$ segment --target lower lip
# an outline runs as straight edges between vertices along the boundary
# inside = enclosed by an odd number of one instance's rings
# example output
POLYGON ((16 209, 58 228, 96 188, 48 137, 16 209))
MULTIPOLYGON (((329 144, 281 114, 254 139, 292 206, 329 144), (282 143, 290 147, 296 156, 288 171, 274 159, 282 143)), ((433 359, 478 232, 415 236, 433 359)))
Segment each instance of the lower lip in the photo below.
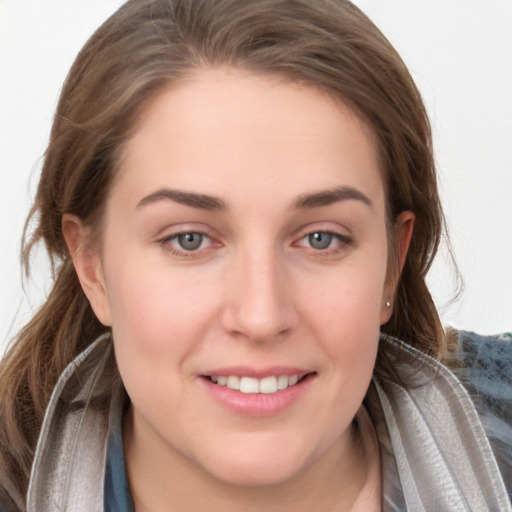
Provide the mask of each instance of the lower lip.
POLYGON ((215 400, 232 411, 240 415, 262 417, 275 415, 288 409, 294 405, 306 392, 310 387, 314 379, 315 374, 311 374, 295 385, 271 394, 257 393, 244 393, 213 383, 208 379, 203 377, 201 378, 208 391, 215 400))

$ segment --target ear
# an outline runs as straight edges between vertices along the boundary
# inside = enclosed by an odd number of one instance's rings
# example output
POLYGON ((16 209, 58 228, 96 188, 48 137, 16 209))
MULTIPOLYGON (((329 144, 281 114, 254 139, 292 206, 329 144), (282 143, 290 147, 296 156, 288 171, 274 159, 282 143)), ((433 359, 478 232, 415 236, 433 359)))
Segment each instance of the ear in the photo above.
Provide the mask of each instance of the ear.
POLYGON ((409 211, 404 211, 398 217, 394 226, 394 231, 395 251, 391 253, 397 260, 391 263, 390 269, 388 271, 388 276, 382 300, 381 313, 381 325, 385 324, 390 319, 393 309, 394 297, 399 278, 403 267, 405 263, 407 254, 412 236, 414 226, 415 216, 413 212, 409 211))
POLYGON ((91 306, 98 319, 104 326, 111 326, 111 316, 101 259, 100 255, 96 247, 92 246, 90 238, 90 229, 84 225, 81 219, 76 216, 69 214, 64 214, 62 220, 62 231, 71 256, 74 264, 75 269, 83 290, 88 299, 91 306))

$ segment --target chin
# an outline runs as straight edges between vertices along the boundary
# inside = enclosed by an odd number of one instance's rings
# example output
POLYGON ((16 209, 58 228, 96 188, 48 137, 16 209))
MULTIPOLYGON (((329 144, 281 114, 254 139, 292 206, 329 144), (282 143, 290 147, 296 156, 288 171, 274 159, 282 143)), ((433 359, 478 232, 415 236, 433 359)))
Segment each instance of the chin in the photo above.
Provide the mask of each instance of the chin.
POLYGON ((303 447, 297 446, 290 446, 290 440, 271 445, 264 443, 253 442, 251 447, 243 446, 236 447, 232 444, 220 453, 213 454, 205 460, 199 462, 207 472, 215 478, 231 485, 248 487, 277 485, 292 479, 309 465, 309 457, 305 456, 303 447))
POLYGON ((258 487, 278 485, 291 480, 299 472, 300 468, 282 461, 275 461, 271 463, 260 463, 256 461, 236 461, 231 464, 225 461, 222 468, 216 468, 209 472, 214 478, 227 484, 239 487, 258 487))

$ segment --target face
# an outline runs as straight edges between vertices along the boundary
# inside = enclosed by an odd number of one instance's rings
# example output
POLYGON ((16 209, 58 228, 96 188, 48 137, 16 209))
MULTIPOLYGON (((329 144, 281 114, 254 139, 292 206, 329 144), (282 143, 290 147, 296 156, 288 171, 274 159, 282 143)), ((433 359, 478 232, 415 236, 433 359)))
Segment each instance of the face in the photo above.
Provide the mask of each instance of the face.
POLYGON ((389 281, 384 188, 372 139, 357 115, 317 90, 269 78, 224 69, 197 72, 189 81, 159 95, 147 110, 134 137, 127 144, 121 168, 109 198, 100 248, 88 274, 82 270, 81 280, 100 321, 112 327, 119 370, 131 400, 135 435, 159 457, 190 462, 200 471, 227 482, 259 484, 283 481, 334 454, 341 456, 351 453, 350 425, 367 391, 376 356, 380 326, 391 315, 386 303, 393 291, 389 281))

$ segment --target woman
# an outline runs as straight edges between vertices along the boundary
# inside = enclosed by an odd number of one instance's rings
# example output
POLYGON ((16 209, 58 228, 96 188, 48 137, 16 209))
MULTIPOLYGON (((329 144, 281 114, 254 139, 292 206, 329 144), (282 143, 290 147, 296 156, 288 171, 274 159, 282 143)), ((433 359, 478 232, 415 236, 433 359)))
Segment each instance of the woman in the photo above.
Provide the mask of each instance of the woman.
MULTIPOLYGON (((20 335, 2 363, 0 462, 2 510, 407 510, 510 510, 509 401, 490 390, 485 396, 467 366, 477 345, 473 337, 445 335, 424 279, 439 244, 444 220, 437 192, 429 124, 419 94, 402 61, 380 32, 360 11, 347 1, 131 0, 92 36, 77 58, 62 91, 33 211, 38 225, 25 247, 26 260, 35 243, 43 240, 55 264, 55 285, 45 304, 20 335), (482 397, 480 418, 463 385, 482 397), (460 381, 439 360, 459 368, 460 381)), ((510 342, 497 340, 492 344, 510 358, 510 342)))

